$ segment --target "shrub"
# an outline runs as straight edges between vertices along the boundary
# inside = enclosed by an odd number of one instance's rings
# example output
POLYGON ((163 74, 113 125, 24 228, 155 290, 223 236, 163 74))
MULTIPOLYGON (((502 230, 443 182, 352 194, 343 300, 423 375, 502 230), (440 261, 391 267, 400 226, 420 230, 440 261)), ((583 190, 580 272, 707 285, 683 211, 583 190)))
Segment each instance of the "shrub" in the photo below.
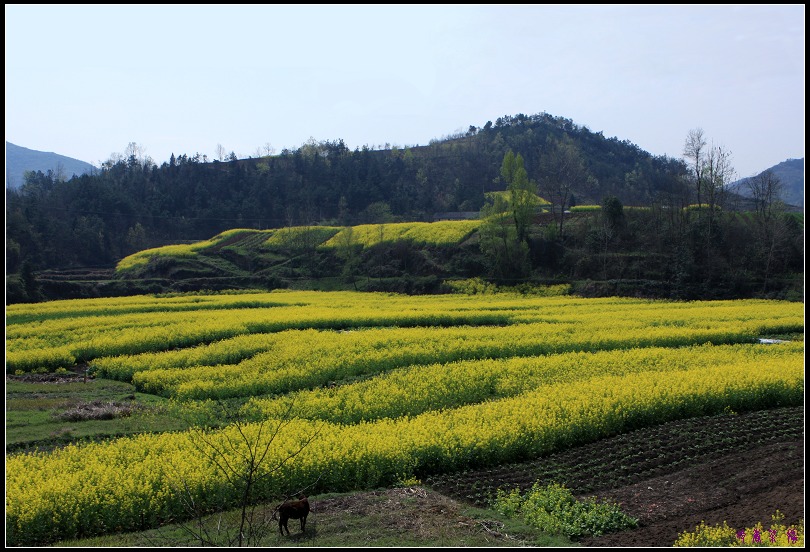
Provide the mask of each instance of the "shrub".
POLYGON ((538 480, 526 495, 521 496, 518 488, 508 492, 499 489, 493 506, 501 513, 511 517, 521 517, 528 523, 550 534, 563 535, 573 539, 588 536, 598 536, 608 532, 616 531, 637 526, 638 520, 621 512, 618 504, 612 504, 605 501, 599 502, 596 497, 589 497, 583 500, 577 500, 565 486, 557 483, 541 486, 538 480))
POLYGON ((542 297, 549 297, 569 295, 571 291, 571 284, 566 284, 548 285, 548 286, 525 283, 512 286, 500 286, 477 277, 464 280, 448 280, 444 282, 445 286, 449 288, 452 293, 471 295, 490 295, 500 293, 509 293, 542 297))
POLYGON ((464 280, 449 280, 444 283, 453 291, 451 292, 468 295, 485 294, 494 294, 497 290, 497 286, 478 277, 464 280))

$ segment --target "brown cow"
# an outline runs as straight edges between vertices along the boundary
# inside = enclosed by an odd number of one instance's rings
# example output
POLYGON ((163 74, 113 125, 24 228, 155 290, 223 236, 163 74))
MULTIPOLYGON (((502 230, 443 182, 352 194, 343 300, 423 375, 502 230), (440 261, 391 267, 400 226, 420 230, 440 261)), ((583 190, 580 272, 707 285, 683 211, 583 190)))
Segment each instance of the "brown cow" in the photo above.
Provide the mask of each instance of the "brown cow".
POLYGON ((306 521, 310 508, 308 500, 306 496, 302 496, 299 500, 286 502, 277 507, 273 518, 276 519, 275 514, 278 514, 279 526, 280 535, 284 535, 284 530, 290 534, 287 524, 289 519, 300 519, 300 523, 301 531, 304 533, 306 521))

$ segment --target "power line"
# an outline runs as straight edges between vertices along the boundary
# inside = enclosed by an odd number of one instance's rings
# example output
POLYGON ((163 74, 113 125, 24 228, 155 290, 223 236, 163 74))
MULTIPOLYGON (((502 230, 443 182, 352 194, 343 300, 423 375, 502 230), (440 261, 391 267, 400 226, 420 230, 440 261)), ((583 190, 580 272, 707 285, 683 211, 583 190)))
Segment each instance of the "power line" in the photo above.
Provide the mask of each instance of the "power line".
MULTIPOLYGON (((171 215, 155 215, 132 213, 79 210, 71 208, 63 208, 52 206, 46 206, 38 204, 32 207, 43 210, 64 212, 77 215, 94 215, 110 217, 128 217, 150 219, 200 221, 266 222, 265 221, 286 223, 285 219, 269 217, 256 218, 234 217, 198 217, 171 215)), ((24 209, 25 205, 14 205, 15 201, 7 201, 7 209, 14 207, 24 209)))

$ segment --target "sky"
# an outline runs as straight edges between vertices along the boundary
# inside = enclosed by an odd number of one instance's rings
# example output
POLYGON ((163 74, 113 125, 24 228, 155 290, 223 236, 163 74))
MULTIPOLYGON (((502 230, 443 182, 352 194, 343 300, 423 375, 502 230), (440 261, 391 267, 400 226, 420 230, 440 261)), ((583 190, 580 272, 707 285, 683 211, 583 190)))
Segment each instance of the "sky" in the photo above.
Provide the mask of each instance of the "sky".
POLYGON ((350 148, 424 145, 507 115, 547 113, 631 143, 652 154, 680 158, 689 130, 701 128, 709 144, 729 152, 738 177, 752 176, 785 160, 805 157, 805 4, 761 5, 351 5, 81 5, 5 4, 5 86, 6 140, 19 146, 72 157, 98 166, 135 144, 159 166, 174 154, 205 155, 212 161, 223 151, 243 158, 300 147, 308 141, 343 141, 350 148))

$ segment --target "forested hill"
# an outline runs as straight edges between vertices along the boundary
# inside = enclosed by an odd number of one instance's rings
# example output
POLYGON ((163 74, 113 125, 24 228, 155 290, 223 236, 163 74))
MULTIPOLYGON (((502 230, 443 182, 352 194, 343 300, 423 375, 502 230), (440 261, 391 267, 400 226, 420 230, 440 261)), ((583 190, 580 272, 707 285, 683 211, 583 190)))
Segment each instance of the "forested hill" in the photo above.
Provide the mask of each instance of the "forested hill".
MULTIPOLYGON (((800 293, 803 267, 802 218, 784 218, 768 205, 744 206, 739 196, 723 198, 724 181, 693 181, 694 169, 681 160, 651 155, 630 142, 604 136, 566 119, 544 114, 508 116, 419 147, 349 150, 341 140, 308 143, 272 156, 209 162, 203 155, 175 155, 159 166, 133 152, 104 162, 98 172, 61 181, 51 173, 30 173, 20 190, 7 190, 7 302, 102 294, 103 281, 118 261, 136 252, 165 245, 205 241, 228 230, 329 227, 481 217, 480 228, 464 247, 414 248, 405 244, 369 248, 356 257, 345 248, 319 254, 289 250, 260 262, 246 250, 231 258, 234 247, 208 252, 205 278, 248 278, 250 285, 279 285, 332 277, 356 288, 358 275, 383 286, 387 277, 396 279, 388 289, 413 290, 413 275, 429 279, 418 287, 435 291, 446 278, 482 276, 512 283, 536 281, 622 281, 623 293, 700 298, 800 293), (592 215, 563 226, 566 212, 591 211, 592 215), (43 294, 43 272, 64 283, 43 294), (525 198, 538 197, 545 214, 533 221, 536 207, 525 198), (736 210, 752 210, 750 218, 721 216, 736 210), (68 282, 86 278, 67 294, 68 282), (589 208, 607 206, 602 215, 589 208)), ((171 289, 190 289, 203 284, 177 281, 201 276, 200 269, 183 263, 148 267, 139 278, 162 277, 171 289)))
POLYGON ((177 241, 206 239, 229 228, 272 228, 308 224, 354 224, 383 221, 431 221, 436 213, 477 211, 484 205, 486 192, 505 189, 505 184, 497 181, 504 154, 510 149, 524 157, 529 179, 541 183, 543 177, 542 161, 551 141, 567 136, 582 155, 590 178, 576 184, 570 204, 598 203, 604 196, 615 195, 626 205, 646 205, 675 190, 685 169, 681 161, 653 156, 629 142, 603 136, 567 119, 544 114, 502 117, 479 128, 471 126, 467 132, 419 147, 381 150, 347 149, 342 140, 307 143, 298 149, 263 158, 207 162, 199 155, 178 155, 159 166, 134 156, 104 163, 96 175, 86 174, 61 183, 48 174, 37 173, 19 190, 7 193, 7 236, 12 247, 19 247, 19 260, 28 260, 35 269, 59 267, 111 265, 133 251, 177 241))

